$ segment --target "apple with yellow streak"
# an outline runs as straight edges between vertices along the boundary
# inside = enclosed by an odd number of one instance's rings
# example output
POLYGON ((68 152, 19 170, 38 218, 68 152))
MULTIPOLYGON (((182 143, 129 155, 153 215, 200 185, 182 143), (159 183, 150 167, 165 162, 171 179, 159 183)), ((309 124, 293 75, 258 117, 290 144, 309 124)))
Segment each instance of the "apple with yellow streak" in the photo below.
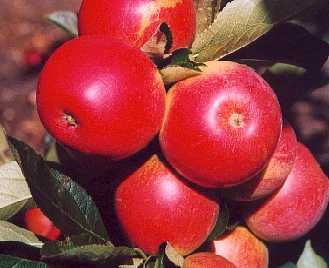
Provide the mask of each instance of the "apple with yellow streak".
POLYGON ((162 23, 165 23, 169 26, 172 37, 172 50, 184 47, 189 47, 192 43, 194 38, 196 23, 196 17, 193 0, 97 0, 83 0, 79 13, 79 35, 111 35, 112 37, 120 39, 135 47, 142 47, 153 36, 157 33, 162 23))
POLYGON ((268 268, 269 258, 268 250, 264 243, 257 239, 248 229, 244 227, 238 226, 232 231, 218 238, 213 241, 213 251, 218 255, 222 256, 240 268, 268 268))
POLYGON ((186 258, 183 265, 183 268, 238 268, 234 264, 227 260, 223 257, 209 252, 199 252, 201 253, 196 253, 187 257, 186 258))

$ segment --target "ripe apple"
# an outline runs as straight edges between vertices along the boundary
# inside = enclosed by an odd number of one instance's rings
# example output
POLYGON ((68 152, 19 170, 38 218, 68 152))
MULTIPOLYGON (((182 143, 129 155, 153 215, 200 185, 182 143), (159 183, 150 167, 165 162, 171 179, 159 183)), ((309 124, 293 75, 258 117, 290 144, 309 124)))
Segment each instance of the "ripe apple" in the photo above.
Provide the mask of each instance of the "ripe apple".
POLYGON ((240 201, 254 201, 266 197, 282 186, 284 182, 291 170, 296 156, 297 140, 295 132, 288 122, 284 120, 282 131, 275 151, 269 162, 264 170, 254 178, 240 185, 229 188, 223 190, 224 195, 231 200, 240 201))
POLYGON ((193 0, 124 0, 84 0, 80 8, 79 15, 79 31, 80 35, 110 35, 116 38, 121 39, 131 45, 139 48, 143 46, 151 37, 157 33, 162 23, 166 23, 169 27, 172 35, 172 49, 190 46, 194 38, 196 23, 196 16, 194 8, 193 0))
POLYGON ((232 231, 220 237, 213 241, 213 249, 216 254, 222 256, 234 264, 239 268, 268 268, 269 259, 268 250, 264 243, 257 239, 248 229, 244 227, 238 226, 232 231))
POLYGON ((52 222, 46 215, 44 215, 40 208, 34 208, 27 210, 24 217, 26 228, 35 234, 46 238, 49 240, 56 240, 60 237, 61 232, 52 222))
POLYGON ((223 257, 209 252, 202 252, 200 253, 196 253, 185 258, 184 265, 183 263, 183 268, 238 268, 234 264, 230 262, 223 257))
POLYGON ((282 122, 280 107, 277 98, 270 86, 253 70, 247 66, 232 62, 222 61, 208 62, 203 74, 186 79, 175 84, 170 90, 167 96, 167 104, 165 117, 160 133, 160 142, 164 155, 172 166, 185 177, 195 183, 205 187, 226 187, 236 185, 245 182, 260 172, 273 154, 281 132, 282 122))
POLYGON ((168 241, 180 254, 187 255, 200 246, 206 239, 214 227, 216 223, 220 208, 218 203, 190 186, 168 166, 155 155, 154 155, 140 167, 120 183, 115 192, 115 208, 118 219, 123 230, 132 245, 141 248, 147 253, 152 254, 156 254, 161 243, 168 241))
POLYGON ((259 206, 251 210, 246 219, 247 226, 261 239, 269 241, 285 241, 294 240, 302 236, 312 229, 321 218, 327 208, 329 196, 329 186, 328 179, 319 166, 319 165, 310 152, 304 145, 298 143, 296 158, 291 172, 283 185, 277 192, 267 199, 259 206))
POLYGON ((130 47, 121 41, 108 37, 85 36, 68 41, 54 52, 46 64, 40 76, 37 92, 37 106, 41 121, 52 136, 68 147, 83 153, 105 156, 110 159, 115 160, 121 159, 133 154, 146 146, 158 132, 163 118, 165 106, 165 90, 161 77, 152 61, 138 49, 130 47))

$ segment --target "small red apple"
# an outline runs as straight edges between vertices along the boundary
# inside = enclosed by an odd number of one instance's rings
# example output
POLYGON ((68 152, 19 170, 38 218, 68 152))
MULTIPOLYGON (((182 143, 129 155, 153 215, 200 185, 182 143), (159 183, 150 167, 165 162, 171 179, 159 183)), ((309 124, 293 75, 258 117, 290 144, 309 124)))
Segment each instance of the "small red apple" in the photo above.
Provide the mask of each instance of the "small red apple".
POLYGON ((44 60, 44 57, 43 52, 37 49, 29 48, 31 49, 26 49, 23 53, 23 58, 25 66, 26 67, 29 69, 37 68, 37 67, 41 66, 44 60))
POLYGON ((165 107, 165 90, 161 77, 152 61, 138 49, 130 47, 121 41, 109 37, 93 36, 85 36, 68 41, 54 52, 44 67, 40 76, 37 93, 37 106, 40 118, 48 132, 61 143, 68 147, 83 153, 105 156, 113 160, 121 159, 133 154, 146 146, 158 132, 162 121, 165 107))
POLYGON ((200 253, 196 253, 185 258, 184 265, 183 263, 183 268, 238 268, 234 264, 227 260, 223 257, 209 252, 202 252, 200 253))
POLYGON ((214 252, 218 255, 222 256, 234 264, 239 268, 268 268, 269 259, 268 250, 264 243, 259 240, 250 232, 244 227, 236 227, 234 230, 225 235, 221 236, 213 242, 213 246, 214 252))
POLYGON ((161 24, 165 23, 169 26, 172 36, 172 49, 190 46, 194 38, 196 23, 196 16, 194 8, 193 0, 97 0, 83 0, 79 13, 79 31, 80 35, 91 35, 105 34, 122 40, 133 46, 140 48, 159 30, 161 24))
POLYGON ((192 188, 178 175, 173 172, 170 168, 155 155, 150 158, 143 165, 130 175, 117 187, 115 195, 115 207, 117 216, 123 230, 133 246, 137 246, 150 254, 156 254, 161 243, 168 241, 180 254, 187 255, 200 246, 206 239, 214 227, 219 213, 219 207, 218 203, 192 188))
POLYGON ((195 183, 205 187, 227 187, 242 183, 250 179, 262 170, 274 152, 281 132, 282 121, 280 108, 277 98, 270 86, 253 70, 247 66, 232 62, 216 61, 208 63, 202 74, 176 83, 168 92, 166 112, 163 125, 160 132, 160 142, 164 155, 172 166, 185 177, 195 183))
POLYGON ((298 143, 296 158, 292 170, 282 187, 274 194, 250 212, 246 218, 247 225, 253 233, 263 240, 272 241, 287 241, 297 239, 311 230, 321 218, 325 211, 328 205, 329 193, 329 184, 328 179, 319 166, 319 165, 310 152, 304 145, 298 143))
POLYGON ((61 232, 52 222, 46 215, 44 215, 40 208, 33 208, 26 211, 24 219, 26 227, 29 230, 35 234, 46 238, 49 240, 56 240, 60 237, 61 232))
POLYGON ((245 183, 229 188, 223 190, 224 195, 231 200, 240 201, 251 201, 263 198, 269 195, 282 186, 284 182, 291 170, 296 156, 297 140, 295 132, 287 121, 284 121, 283 128, 275 151, 265 169, 258 175, 256 177, 245 183))

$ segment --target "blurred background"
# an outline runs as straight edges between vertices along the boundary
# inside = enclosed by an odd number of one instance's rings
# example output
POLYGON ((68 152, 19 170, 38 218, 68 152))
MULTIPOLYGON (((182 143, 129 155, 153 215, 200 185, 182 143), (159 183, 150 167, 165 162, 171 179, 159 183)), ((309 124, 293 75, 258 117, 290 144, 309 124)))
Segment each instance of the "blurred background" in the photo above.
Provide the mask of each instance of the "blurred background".
MULTIPOLYGON (((40 152, 44 150, 44 138, 45 132, 39 120, 35 107, 35 92, 38 74, 47 58, 55 48, 68 38, 64 32, 47 21, 44 17, 51 12, 58 10, 65 10, 78 11, 81 0, 0 0, 0 122, 5 128, 7 133, 27 142, 40 152)), ((308 73, 298 73, 287 70, 276 72, 265 73, 265 77, 276 89, 286 116, 296 130, 299 140, 306 144, 314 154, 327 174, 329 174, 329 62, 328 59, 322 69, 308 73)), ((300 253, 306 239, 311 238, 315 249, 329 261, 329 217, 328 213, 317 228, 311 234, 301 241, 279 245, 270 245, 272 258, 281 263, 285 260, 295 260, 300 253)), ((329 24, 328 7, 309 12, 301 20, 302 25, 323 40, 328 40, 329 24)))
POLYGON ((64 41, 68 37, 62 30, 49 23, 45 18, 47 14, 57 10, 67 10, 78 11, 81 0, 0 0, 0 122, 5 128, 9 134, 17 137, 32 145, 36 149, 41 152, 44 148, 43 143, 43 137, 45 132, 38 118, 35 108, 35 91, 38 74, 43 64, 53 49, 64 41))

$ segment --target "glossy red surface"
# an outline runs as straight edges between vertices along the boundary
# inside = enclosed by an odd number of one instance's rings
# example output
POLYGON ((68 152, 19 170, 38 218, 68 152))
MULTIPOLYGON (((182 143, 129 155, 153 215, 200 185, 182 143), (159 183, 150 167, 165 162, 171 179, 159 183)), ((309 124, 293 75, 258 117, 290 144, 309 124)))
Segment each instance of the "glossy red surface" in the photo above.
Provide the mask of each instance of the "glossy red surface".
POLYGON ((60 230, 55 227, 48 217, 44 215, 40 208, 33 208, 26 211, 24 219, 26 228, 35 234, 49 239, 50 240, 55 240, 59 238, 60 234, 60 230))
POLYGON ((37 106, 40 118, 47 130, 60 142, 80 152, 106 156, 112 159, 120 159, 133 154, 146 146, 158 132, 163 118, 165 103, 165 89, 160 76, 153 62, 143 53, 138 49, 130 47, 118 40, 107 37, 84 36, 67 42, 54 52, 44 67, 40 76, 37 93, 37 106))
POLYGON ((207 252, 202 252, 200 253, 196 253, 187 257, 184 263, 183 268, 238 268, 234 264, 230 262, 226 259, 224 257, 207 252))
POLYGON ((287 121, 284 121, 283 128, 275 151, 264 171, 249 181, 240 185, 225 189, 223 192, 228 199, 239 201, 251 201, 263 198, 269 195, 281 187, 291 171, 296 157, 297 141, 295 132, 287 121))
POLYGON ((80 35, 108 34, 113 37, 121 39, 133 46, 142 47, 157 31, 162 23, 166 22, 170 28, 173 36, 173 49, 190 46, 194 38, 196 18, 193 2, 192 0, 111 0, 84 0, 79 11, 79 29, 80 35))
POLYGON ((131 242, 133 246, 139 247, 149 254, 154 254, 158 251, 160 244, 167 241, 181 254, 185 255, 190 253, 201 245, 211 232, 216 222, 219 211, 219 206, 217 202, 213 201, 204 195, 188 186, 185 182, 154 155, 137 170, 123 181, 117 188, 115 196, 115 206, 118 218, 124 231, 131 242))
POLYGON ((269 264, 269 255, 268 250, 264 243, 257 239, 247 228, 238 226, 233 231, 229 232, 224 235, 213 241, 213 249, 216 254, 224 257, 228 260, 233 263, 239 268, 267 268, 269 264))
POLYGON ((274 152, 280 135, 282 121, 279 103, 272 89, 255 71, 246 66, 231 62, 210 62, 204 73, 177 83, 171 88, 167 96, 167 103, 165 119, 160 134, 160 141, 161 147, 167 159, 176 170, 190 180, 204 187, 225 187, 235 185, 246 181, 262 170, 274 152))
POLYGON ((287 241, 297 239, 305 234, 313 228, 321 218, 325 211, 328 205, 329 193, 329 183, 327 178, 310 152, 304 145, 298 143, 296 159, 292 170, 284 184, 280 189, 257 208, 250 213, 246 219, 247 226, 259 237, 264 240, 271 241, 287 241))

